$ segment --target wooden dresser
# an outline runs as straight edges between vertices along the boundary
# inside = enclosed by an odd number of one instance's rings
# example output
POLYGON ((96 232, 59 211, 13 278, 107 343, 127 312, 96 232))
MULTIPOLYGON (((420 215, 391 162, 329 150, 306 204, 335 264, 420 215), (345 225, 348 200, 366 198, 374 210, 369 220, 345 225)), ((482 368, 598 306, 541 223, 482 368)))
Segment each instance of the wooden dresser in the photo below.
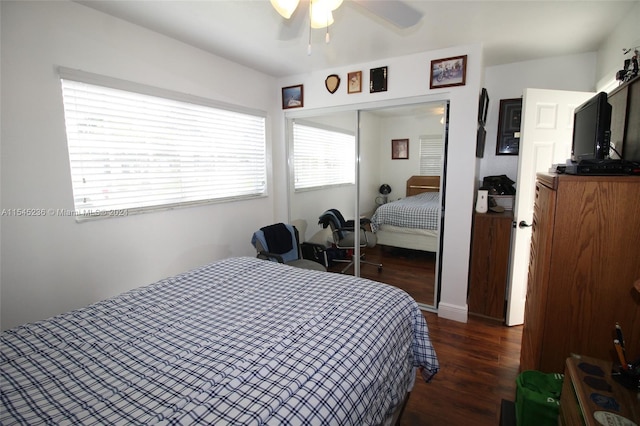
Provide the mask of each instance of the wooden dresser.
POLYGON ((603 360, 580 356, 566 358, 563 385, 561 394, 560 411, 558 422, 559 426, 600 426, 604 424, 618 425, 622 426, 631 422, 640 425, 640 400, 637 396, 637 392, 623 386, 612 378, 612 363, 603 360))
POLYGON ((505 318, 505 298, 508 270, 511 234, 513 215, 512 210, 501 213, 490 212, 486 213, 475 212, 473 218, 473 225, 471 259, 468 302, 469 313, 475 314, 501 320, 505 318))
POLYGON ((620 323, 624 333, 629 357, 640 357, 640 295, 632 289, 633 282, 640 277, 640 176, 582 176, 539 174, 536 186, 530 261, 520 363, 520 370, 534 369, 546 372, 563 372, 566 358, 574 353, 612 361, 616 358, 613 343, 615 323, 620 323))

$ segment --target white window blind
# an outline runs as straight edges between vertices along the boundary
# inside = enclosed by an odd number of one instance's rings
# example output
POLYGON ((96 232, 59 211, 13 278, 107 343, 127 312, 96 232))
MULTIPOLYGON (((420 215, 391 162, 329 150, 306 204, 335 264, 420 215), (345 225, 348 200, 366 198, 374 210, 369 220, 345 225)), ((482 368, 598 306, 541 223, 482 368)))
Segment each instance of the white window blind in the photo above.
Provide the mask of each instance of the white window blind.
POLYGON ((252 197, 264 195, 266 191, 266 153, 265 116, 245 113, 189 102, 93 84, 67 78, 61 73, 64 107, 75 207, 77 214, 91 216, 96 212, 114 209, 141 210, 210 201, 252 197))
POLYGON ((443 162, 443 135, 423 135, 419 137, 420 143, 420 175, 440 176, 442 174, 443 162))
POLYGON ((303 124, 295 122, 293 126, 294 176, 294 186, 295 190, 335 185, 355 183, 355 136, 347 133, 303 124))

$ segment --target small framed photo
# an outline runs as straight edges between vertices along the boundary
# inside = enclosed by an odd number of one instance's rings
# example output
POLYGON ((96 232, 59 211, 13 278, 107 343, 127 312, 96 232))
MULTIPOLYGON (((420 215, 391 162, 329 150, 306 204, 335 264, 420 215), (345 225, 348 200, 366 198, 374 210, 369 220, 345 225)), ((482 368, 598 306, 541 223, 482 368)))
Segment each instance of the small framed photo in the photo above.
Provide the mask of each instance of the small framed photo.
POLYGON ((409 159, 409 139, 395 139, 391 141, 392 143, 392 159, 409 159))
POLYGON ((515 98, 513 99, 504 99, 500 100, 498 132, 496 147, 496 155, 518 155, 519 151, 519 146, 522 104, 522 98, 515 98))
POLYGON ((387 91, 387 83, 388 67, 383 67, 375 68, 370 70, 370 93, 375 93, 380 92, 387 91))
POLYGON ((349 94, 356 93, 360 93, 362 90, 362 71, 352 72, 348 73, 348 82, 347 91, 349 94))
POLYGON ((282 88, 282 108, 287 109, 303 107, 304 103, 303 85, 302 84, 298 85, 292 86, 282 88))
POLYGON ((441 59, 431 61, 430 82, 430 88, 433 89, 447 87, 466 85, 466 73, 467 55, 460 56, 441 59))

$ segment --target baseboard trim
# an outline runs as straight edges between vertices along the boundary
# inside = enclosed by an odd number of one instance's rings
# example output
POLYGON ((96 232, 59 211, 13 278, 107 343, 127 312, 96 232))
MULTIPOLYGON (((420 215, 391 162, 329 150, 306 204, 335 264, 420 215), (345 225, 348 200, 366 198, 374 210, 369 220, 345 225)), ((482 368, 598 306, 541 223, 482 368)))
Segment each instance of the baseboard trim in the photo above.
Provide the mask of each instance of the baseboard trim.
POLYGON ((467 323, 468 319, 468 308, 466 305, 464 306, 453 305, 441 302, 438 306, 438 316, 444 318, 454 320, 460 322, 467 323))

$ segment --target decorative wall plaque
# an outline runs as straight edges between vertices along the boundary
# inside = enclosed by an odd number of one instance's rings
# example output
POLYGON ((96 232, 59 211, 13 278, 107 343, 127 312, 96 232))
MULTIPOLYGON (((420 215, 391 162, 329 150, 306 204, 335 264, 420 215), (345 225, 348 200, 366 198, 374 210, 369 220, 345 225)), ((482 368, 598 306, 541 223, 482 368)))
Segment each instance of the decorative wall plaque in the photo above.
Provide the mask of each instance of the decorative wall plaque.
POLYGON ((384 67, 376 68, 370 70, 370 93, 380 92, 387 91, 387 79, 388 67, 384 67))
POLYGON ((332 74, 327 77, 325 81, 325 86, 330 93, 332 94, 336 92, 340 84, 340 78, 337 74, 332 74))

